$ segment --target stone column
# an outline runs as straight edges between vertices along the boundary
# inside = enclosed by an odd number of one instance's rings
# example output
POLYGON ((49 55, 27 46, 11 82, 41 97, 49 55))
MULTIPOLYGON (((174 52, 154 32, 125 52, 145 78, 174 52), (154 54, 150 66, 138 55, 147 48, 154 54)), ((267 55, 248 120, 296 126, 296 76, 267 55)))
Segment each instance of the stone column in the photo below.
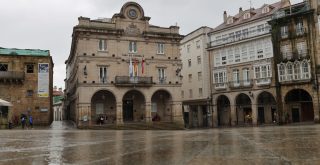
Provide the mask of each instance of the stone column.
POLYGON ((311 99, 313 99, 313 103, 314 117, 314 121, 315 123, 319 123, 319 107, 320 109, 318 101, 317 94, 315 94, 313 98, 311 99))
POLYGON ((258 107, 256 105, 252 104, 251 103, 252 115, 252 123, 255 127, 257 124, 258 114, 257 113, 258 109, 257 111, 258 107))
POLYGON ((234 105, 230 105, 230 111, 231 115, 230 113, 231 121, 231 126, 233 126, 237 125, 237 117, 236 106, 234 105))
POLYGON ((145 107, 145 119, 146 123, 151 123, 152 122, 152 118, 151 113, 152 106, 151 102, 146 102, 145 107))
POLYGON ((198 120, 198 125, 199 127, 203 127, 203 113, 200 105, 197 106, 198 120))
POLYGON ((217 105, 215 105, 211 108, 213 108, 212 111, 213 109, 212 116, 212 121, 213 127, 218 127, 218 113, 217 109, 218 111, 217 105))
POLYGON ((172 120, 173 118, 173 122, 178 123, 183 125, 183 116, 182 109, 182 105, 176 102, 173 102, 172 107, 171 105, 172 111, 171 109, 172 113, 171 113, 173 117, 172 120))
POLYGON ((117 102, 116 111, 116 124, 118 125, 122 125, 123 123, 123 106, 122 108, 123 104, 122 102, 117 102))
POLYGON ((193 113, 189 105, 186 106, 188 106, 189 114, 188 112, 189 122, 189 128, 193 128, 193 114, 191 113, 193 113))

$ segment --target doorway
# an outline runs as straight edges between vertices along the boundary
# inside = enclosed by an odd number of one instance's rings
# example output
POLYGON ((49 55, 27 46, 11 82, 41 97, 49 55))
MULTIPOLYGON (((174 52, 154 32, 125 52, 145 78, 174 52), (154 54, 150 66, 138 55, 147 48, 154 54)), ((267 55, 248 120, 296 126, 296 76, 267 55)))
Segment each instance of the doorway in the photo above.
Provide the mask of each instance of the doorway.
POLYGON ((123 103, 123 120, 126 121, 133 121, 133 100, 124 100, 123 103))
POLYGON ((292 122, 300 122, 300 119, 299 108, 292 108, 292 122))
POLYGON ((264 124, 265 122, 265 116, 264 111, 264 107, 258 107, 258 121, 260 124, 264 124))

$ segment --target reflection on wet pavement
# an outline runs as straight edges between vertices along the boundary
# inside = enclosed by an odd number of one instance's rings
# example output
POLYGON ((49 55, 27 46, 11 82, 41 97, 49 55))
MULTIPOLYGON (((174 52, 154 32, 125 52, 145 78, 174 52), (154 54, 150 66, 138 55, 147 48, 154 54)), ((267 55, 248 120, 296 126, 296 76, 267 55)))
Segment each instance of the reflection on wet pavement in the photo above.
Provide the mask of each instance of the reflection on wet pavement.
POLYGON ((293 126, 242 128, 217 129, 207 130, 165 131, 125 131, 121 130, 117 131, 113 130, 81 130, 73 129, 71 123, 55 122, 50 129, 17 130, 0 130, 0 164, 112 164, 135 164, 139 165, 144 164, 148 165, 153 164, 163 164, 167 165, 172 164, 240 164, 319 164, 320 160, 320 125, 293 126))

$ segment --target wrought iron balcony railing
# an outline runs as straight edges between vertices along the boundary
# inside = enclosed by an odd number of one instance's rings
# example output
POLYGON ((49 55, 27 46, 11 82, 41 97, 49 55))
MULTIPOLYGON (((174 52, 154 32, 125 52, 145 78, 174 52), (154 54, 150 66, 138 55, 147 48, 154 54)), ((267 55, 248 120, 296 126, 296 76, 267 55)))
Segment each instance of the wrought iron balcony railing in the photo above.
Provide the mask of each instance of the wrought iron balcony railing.
POLYGON ((116 76, 115 79, 115 85, 120 86, 151 86, 153 83, 152 77, 142 77, 136 76, 132 77, 128 76, 116 76))

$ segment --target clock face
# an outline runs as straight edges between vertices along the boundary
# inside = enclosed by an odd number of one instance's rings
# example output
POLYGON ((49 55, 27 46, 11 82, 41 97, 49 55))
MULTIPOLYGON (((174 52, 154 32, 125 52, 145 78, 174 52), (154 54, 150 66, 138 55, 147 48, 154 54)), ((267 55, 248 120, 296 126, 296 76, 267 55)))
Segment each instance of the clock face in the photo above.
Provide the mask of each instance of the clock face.
POLYGON ((136 18, 137 17, 137 13, 136 10, 132 9, 130 9, 128 13, 128 16, 131 18, 136 18))

